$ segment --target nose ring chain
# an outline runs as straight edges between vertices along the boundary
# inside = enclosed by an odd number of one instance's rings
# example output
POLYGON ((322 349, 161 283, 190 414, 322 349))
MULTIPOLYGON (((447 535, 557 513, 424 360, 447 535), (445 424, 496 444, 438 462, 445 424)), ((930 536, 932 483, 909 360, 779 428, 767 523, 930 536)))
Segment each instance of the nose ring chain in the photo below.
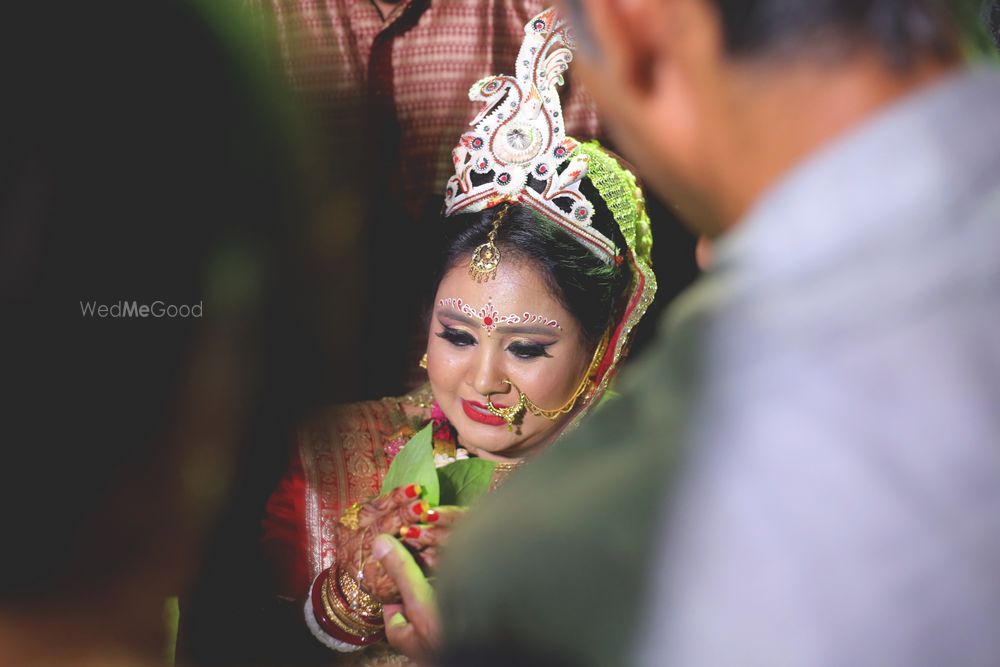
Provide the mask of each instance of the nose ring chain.
MULTIPOLYGON (((512 430, 515 423, 519 423, 526 411, 534 415, 553 421, 572 410, 581 396, 595 387, 595 377, 597 368, 607 349, 609 336, 605 333, 594 352, 588 371, 581 380, 576 390, 566 403, 560 408, 549 410, 541 408, 535 404, 514 384, 509 380, 502 380, 506 385, 517 392, 518 396, 517 402, 512 407, 498 408, 491 401, 492 392, 487 394, 487 408, 490 413, 504 420, 508 424, 508 429, 512 430)), ((591 399, 591 394, 587 393, 585 400, 591 399)))

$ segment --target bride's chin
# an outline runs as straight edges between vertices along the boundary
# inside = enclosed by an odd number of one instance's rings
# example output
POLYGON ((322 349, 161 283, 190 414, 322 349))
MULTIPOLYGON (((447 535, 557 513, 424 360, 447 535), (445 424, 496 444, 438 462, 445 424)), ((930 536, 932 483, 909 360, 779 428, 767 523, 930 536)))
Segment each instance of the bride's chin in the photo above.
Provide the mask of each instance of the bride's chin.
POLYGON ((515 449, 521 443, 518 441, 513 441, 500 437, 484 437, 478 434, 468 437, 463 438, 460 433, 457 443, 474 454, 481 452, 487 452, 497 454, 501 454, 506 450, 515 449))
POLYGON ((489 433, 484 436, 478 433, 468 432, 465 439, 459 432, 458 444, 468 450, 470 454, 486 459, 501 462, 508 462, 531 456, 535 452, 546 446, 538 444, 539 439, 546 436, 536 432, 514 436, 504 427, 502 433, 489 438, 489 433))
POLYGON ((504 427, 489 427, 477 425, 473 425, 458 433, 458 444, 466 449, 471 453, 479 456, 484 453, 496 455, 502 457, 508 451, 517 450, 523 442, 523 438, 513 438, 510 432, 504 427), (481 432, 486 429, 496 429, 497 433, 481 432))

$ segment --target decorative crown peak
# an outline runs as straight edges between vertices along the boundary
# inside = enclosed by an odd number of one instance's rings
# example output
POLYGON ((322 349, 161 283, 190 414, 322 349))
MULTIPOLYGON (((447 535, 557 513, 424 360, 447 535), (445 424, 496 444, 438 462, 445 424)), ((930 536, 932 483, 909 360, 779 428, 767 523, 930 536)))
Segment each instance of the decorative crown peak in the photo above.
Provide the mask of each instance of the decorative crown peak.
POLYGON ((589 225, 595 208, 580 191, 580 183, 587 174, 590 157, 578 151, 579 143, 565 134, 564 120, 557 88, 564 83, 563 75, 572 59, 573 35, 566 22, 551 8, 542 12, 528 22, 515 67, 515 76, 500 75, 483 78, 470 88, 469 97, 486 105, 470 124, 474 129, 463 134, 452 153, 456 173, 448 181, 445 196, 445 215, 481 211, 506 201, 527 205, 563 228, 606 262, 613 262, 618 253, 614 243, 589 225))

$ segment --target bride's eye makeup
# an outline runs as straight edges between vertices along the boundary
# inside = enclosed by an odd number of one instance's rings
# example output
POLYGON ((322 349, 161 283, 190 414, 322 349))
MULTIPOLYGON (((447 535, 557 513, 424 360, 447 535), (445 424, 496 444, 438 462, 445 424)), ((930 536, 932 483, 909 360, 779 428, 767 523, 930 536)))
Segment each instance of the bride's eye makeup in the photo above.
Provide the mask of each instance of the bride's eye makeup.
POLYGON ((473 345, 476 343, 475 337, 468 333, 442 324, 443 330, 435 334, 437 336, 457 347, 465 347, 473 345))
POLYGON ((506 349, 515 356, 522 359, 532 359, 540 357, 546 357, 551 358, 552 355, 548 354, 547 350, 551 343, 547 344, 536 343, 525 341, 513 341, 506 349))

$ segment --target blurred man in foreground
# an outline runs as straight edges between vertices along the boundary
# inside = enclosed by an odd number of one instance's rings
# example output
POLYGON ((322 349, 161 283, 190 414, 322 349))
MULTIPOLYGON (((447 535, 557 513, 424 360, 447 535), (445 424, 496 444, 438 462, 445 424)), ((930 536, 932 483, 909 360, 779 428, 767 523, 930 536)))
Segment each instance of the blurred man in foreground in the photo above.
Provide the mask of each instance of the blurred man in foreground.
POLYGON ((995 574, 1000 546, 1000 344, 1000 74, 962 68, 958 27, 944 1, 686 0, 590 0, 564 3, 576 18, 585 81, 644 180, 682 207, 686 219, 715 242, 713 264, 706 276, 670 311, 661 342, 622 380, 623 397, 512 480, 455 533, 439 588, 447 664, 617 664, 668 665, 994 665, 1000 663, 1000 578, 995 574))
POLYGON ((123 0, 62 6, 54 22, 51 8, 26 2, 7 15, 13 30, 0 45, 6 96, 0 160, 0 371, 3 456, 0 495, 3 552, 0 558, 0 665, 114 667, 162 663, 165 643, 164 602, 187 588, 201 539, 227 496, 239 445, 257 438, 268 443, 287 432, 307 403, 308 369, 317 367, 314 355, 300 365, 306 329, 299 317, 292 269, 303 261, 300 200, 292 180, 296 165, 279 112, 281 101, 234 43, 236 14, 215 3, 169 2, 141 5, 123 0))

